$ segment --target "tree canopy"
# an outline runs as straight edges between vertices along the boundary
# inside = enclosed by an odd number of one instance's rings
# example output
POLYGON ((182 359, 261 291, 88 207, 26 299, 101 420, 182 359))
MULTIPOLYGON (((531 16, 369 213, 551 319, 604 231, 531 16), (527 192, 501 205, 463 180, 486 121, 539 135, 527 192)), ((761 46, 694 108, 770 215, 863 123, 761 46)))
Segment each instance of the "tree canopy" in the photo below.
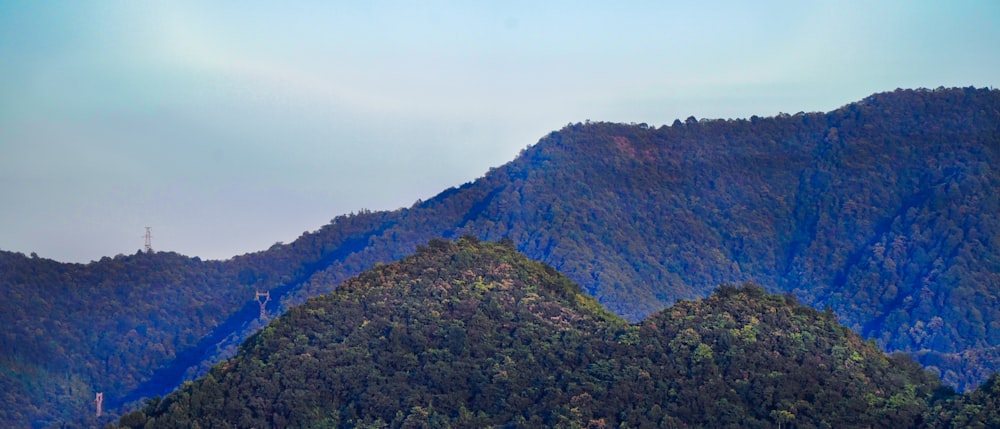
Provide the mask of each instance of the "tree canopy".
POLYGON ((296 307, 244 343, 236 357, 216 365, 207 375, 121 419, 118 426, 132 428, 215 427, 649 427, 771 427, 787 423, 800 427, 919 426, 935 394, 943 391, 940 382, 906 357, 888 356, 836 321, 834 316, 797 304, 794 298, 768 294, 756 285, 724 286, 705 300, 683 301, 634 325, 608 312, 571 281, 548 266, 527 259, 510 247, 464 238, 454 242, 435 240, 400 262, 376 267, 344 283, 338 290, 296 307))

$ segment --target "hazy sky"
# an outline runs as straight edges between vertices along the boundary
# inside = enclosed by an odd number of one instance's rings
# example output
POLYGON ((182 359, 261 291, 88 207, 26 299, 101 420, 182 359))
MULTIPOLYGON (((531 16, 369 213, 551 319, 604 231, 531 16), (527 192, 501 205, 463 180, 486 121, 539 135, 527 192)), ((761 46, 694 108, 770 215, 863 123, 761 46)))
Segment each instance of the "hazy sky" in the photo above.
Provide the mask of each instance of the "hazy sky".
POLYGON ((902 87, 997 86, 1000 81, 1000 1, 579 2, 536 1, 408 2, 0 1, 0 248, 66 261, 84 262, 142 248, 145 225, 153 227, 153 247, 214 260, 263 249, 324 225, 335 216, 363 209, 397 209, 483 175, 489 168, 511 161, 521 149, 568 123, 590 120, 668 124, 679 117, 732 118, 800 111, 828 111, 874 93, 902 87))

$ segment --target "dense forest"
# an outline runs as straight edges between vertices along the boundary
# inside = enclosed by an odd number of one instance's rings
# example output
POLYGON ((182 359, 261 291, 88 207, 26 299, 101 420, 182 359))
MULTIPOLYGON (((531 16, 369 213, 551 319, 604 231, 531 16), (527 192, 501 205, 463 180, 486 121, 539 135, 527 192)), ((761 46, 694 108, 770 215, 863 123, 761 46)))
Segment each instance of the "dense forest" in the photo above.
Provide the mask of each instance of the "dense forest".
POLYGON ((254 291, 270 291, 269 318, 324 292, 376 264, 399 260, 433 237, 453 238, 468 235, 490 240, 509 239, 523 253, 560 270, 609 310, 629 321, 639 321, 681 300, 704 298, 720 284, 752 282, 820 310, 830 309, 842 323, 884 349, 908 353, 950 385, 962 390, 974 388, 1000 368, 1000 203, 1000 91, 973 88, 899 90, 877 94, 827 113, 802 113, 719 121, 691 118, 663 126, 594 122, 571 124, 542 138, 509 163, 489 171, 481 178, 404 209, 343 215, 289 243, 225 261, 202 261, 167 252, 115 256, 86 264, 68 264, 0 251, 0 320, 12 328, 0 335, 0 386, 3 392, 0 426, 43 427, 94 413, 94 393, 105 392, 105 410, 112 415, 144 398, 163 395, 233 353, 240 342, 261 328, 254 291))
MULTIPOLYGON (((758 286, 724 286, 705 300, 683 301, 634 325, 605 310, 576 285, 550 267, 527 259, 510 246, 463 238, 456 243, 435 239, 401 262, 379 266, 343 284, 338 290, 294 308, 242 345, 236 357, 216 365, 208 375, 123 417, 118 424, 122 428, 359 427, 577 427, 922 427, 935 412, 945 428, 949 422, 1000 424, 995 415, 983 420, 962 410, 953 413, 954 392, 905 356, 889 356, 841 324, 831 315, 795 303, 795 298, 768 294, 758 286)), ((967 409, 982 394, 963 397, 967 409)))

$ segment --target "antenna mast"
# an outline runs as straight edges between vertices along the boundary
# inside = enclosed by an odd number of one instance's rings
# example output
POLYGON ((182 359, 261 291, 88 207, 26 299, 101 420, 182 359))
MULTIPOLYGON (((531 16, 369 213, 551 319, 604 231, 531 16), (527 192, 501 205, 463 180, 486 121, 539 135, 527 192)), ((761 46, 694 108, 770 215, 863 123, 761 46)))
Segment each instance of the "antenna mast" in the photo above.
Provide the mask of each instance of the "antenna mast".
POLYGON ((151 253, 153 252, 151 244, 151 227, 147 226, 144 228, 146 229, 145 236, 145 244, 144 249, 145 253, 151 253))

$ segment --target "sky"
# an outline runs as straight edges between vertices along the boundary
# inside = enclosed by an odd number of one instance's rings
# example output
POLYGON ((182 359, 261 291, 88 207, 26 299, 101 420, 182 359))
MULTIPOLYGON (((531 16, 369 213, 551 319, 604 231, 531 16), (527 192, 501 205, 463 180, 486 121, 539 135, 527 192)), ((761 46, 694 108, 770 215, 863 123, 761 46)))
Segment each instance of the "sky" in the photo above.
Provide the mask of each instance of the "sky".
POLYGON ((141 250, 146 226, 152 227, 153 249, 218 260, 288 242, 338 216, 362 210, 393 210, 470 181, 507 162, 550 131, 584 120, 665 124, 684 118, 730 118, 831 110, 875 93, 902 88, 1000 85, 1000 3, 994 0, 940 1, 625 2, 553 1, 410 2, 240 1, 11 1, 0 2, 0 249, 68 262, 85 262, 141 250))

